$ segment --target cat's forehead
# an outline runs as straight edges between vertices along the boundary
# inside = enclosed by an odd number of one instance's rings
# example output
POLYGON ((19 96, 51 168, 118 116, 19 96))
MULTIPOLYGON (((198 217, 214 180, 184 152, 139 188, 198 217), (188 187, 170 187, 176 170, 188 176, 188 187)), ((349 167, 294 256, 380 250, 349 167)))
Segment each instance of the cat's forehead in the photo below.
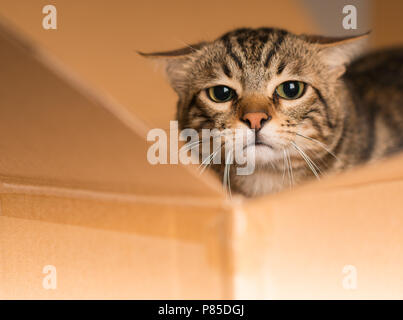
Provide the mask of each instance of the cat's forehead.
POLYGON ((289 34, 287 31, 281 29, 269 28, 264 28, 254 29, 244 28, 234 30, 223 35, 216 40, 216 42, 224 44, 228 54, 232 55, 233 53, 237 53, 246 58, 252 62, 261 61, 262 55, 267 47, 270 47, 276 43, 280 45, 289 34))
POLYGON ((268 80, 271 75, 281 73, 285 67, 292 67, 299 72, 297 65, 303 65, 307 49, 304 45, 303 41, 299 39, 293 34, 281 29, 270 28, 249 29, 245 28, 231 31, 225 34, 214 41, 204 50, 198 61, 203 64, 202 68, 211 75, 225 74, 228 78, 235 78, 243 82, 243 85, 247 85, 253 87, 257 87, 263 84, 264 80, 268 80))

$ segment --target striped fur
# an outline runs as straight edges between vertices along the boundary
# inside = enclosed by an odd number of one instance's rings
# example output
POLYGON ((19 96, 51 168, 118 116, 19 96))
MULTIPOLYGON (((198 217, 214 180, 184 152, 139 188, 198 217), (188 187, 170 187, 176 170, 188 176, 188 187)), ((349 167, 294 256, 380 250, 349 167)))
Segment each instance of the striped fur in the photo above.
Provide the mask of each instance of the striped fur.
MULTIPOLYGON (((214 41, 202 43, 173 51, 145 55, 162 59, 166 62, 168 79, 179 96, 177 116, 181 128, 193 128, 199 130, 205 128, 229 129, 248 128, 240 119, 245 110, 263 110, 270 114, 270 119, 259 132, 261 139, 271 147, 256 147, 257 165, 254 175, 246 176, 237 176, 233 165, 231 171, 231 190, 247 196, 253 196, 276 192, 313 178, 329 172, 336 172, 395 153, 403 148, 403 48, 362 55, 364 37, 339 39, 293 34, 281 29, 270 28, 250 29, 245 28, 228 32, 214 41), (299 99, 286 101, 275 94, 275 87, 288 80, 298 80, 307 84, 305 94, 299 99), (221 105, 214 104, 205 97, 205 89, 215 85, 226 85, 236 91, 236 99, 221 105)), ((218 174, 223 175, 224 165, 211 166, 218 174)))

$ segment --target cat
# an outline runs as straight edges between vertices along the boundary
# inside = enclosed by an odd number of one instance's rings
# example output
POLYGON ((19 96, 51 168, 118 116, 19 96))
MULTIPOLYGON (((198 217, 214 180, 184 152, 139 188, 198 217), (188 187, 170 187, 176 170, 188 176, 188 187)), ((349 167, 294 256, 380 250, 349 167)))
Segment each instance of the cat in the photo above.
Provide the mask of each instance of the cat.
MULTIPOLYGON (((306 35, 297 35, 282 29, 272 28, 243 28, 228 32, 211 42, 203 42, 168 52, 140 53, 144 56, 161 60, 165 63, 168 80, 178 95, 177 118, 180 128, 209 129, 233 129, 241 128, 254 137, 255 142, 246 147, 254 149, 256 157, 254 174, 249 175, 236 175, 233 164, 229 170, 230 190, 248 197, 258 196, 277 192, 328 173, 336 172, 379 159, 403 149, 403 47, 365 54, 368 35, 340 38, 306 35)), ((225 173, 224 159, 221 164, 211 166, 222 178, 225 173)))

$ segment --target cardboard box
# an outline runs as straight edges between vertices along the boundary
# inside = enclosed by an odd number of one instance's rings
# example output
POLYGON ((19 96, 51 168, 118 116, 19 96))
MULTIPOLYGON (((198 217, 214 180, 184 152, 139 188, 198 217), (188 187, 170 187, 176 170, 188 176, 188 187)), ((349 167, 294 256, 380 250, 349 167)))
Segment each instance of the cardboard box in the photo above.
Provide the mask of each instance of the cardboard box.
MULTIPOLYGON (((227 198, 218 180, 207 172, 201 176, 193 166, 173 165, 151 166, 146 159, 147 145, 145 137, 150 126, 166 126, 173 112, 164 110, 154 117, 148 100, 136 104, 136 96, 130 95, 129 72, 124 73, 124 67, 130 66, 128 51, 123 60, 113 61, 100 52, 102 39, 95 39, 92 44, 71 35, 79 35, 79 27, 67 22, 58 34, 45 35, 35 29, 28 30, 33 18, 19 16, 27 13, 18 11, 0 30, 0 299, 132 298, 183 298, 187 299, 256 298, 403 298, 402 201, 403 173, 401 156, 335 176, 276 195, 257 199, 227 198), (76 43, 84 46, 90 62, 66 49, 76 43), (118 84, 114 66, 122 73, 118 84), (16 32, 15 21, 24 32, 16 32), (62 30, 68 26, 76 31, 62 30)), ((99 36, 104 16, 113 15, 113 6, 100 1, 104 14, 92 16, 95 29, 83 33, 99 36)), ((310 31, 315 29, 301 11, 293 25, 310 31)), ((60 19, 73 11, 65 2, 58 2, 65 13, 60 19)), ((117 42, 104 49, 108 54, 118 49, 117 42)), ((89 2, 84 2, 81 12, 90 13, 89 2)), ((144 84, 152 102, 156 94, 144 84)), ((157 81, 155 75, 143 78, 145 82, 157 81)))

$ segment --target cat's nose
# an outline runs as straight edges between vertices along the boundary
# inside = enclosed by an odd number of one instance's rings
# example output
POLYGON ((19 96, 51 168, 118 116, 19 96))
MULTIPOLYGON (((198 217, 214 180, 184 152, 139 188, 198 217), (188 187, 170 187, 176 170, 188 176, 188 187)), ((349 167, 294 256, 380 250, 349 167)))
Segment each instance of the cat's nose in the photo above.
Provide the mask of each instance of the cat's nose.
POLYGON ((271 119, 271 116, 263 112, 254 112, 252 113, 247 113, 243 115, 242 119, 251 129, 260 130, 263 126, 265 122, 271 119))

